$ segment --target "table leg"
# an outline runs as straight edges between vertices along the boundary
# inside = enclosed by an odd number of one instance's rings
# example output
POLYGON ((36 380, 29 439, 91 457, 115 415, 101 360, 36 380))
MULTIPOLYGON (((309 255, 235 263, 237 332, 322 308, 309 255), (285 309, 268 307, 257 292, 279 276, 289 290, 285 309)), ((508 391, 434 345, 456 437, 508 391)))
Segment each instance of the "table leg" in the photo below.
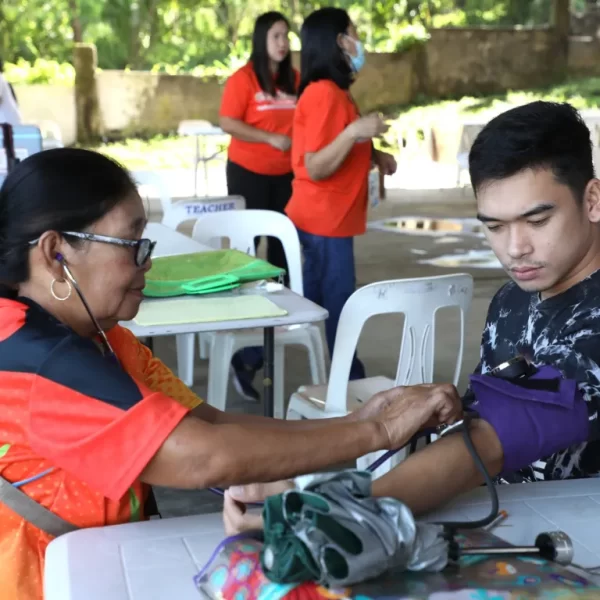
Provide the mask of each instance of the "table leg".
POLYGON ((264 379, 263 383, 264 389, 264 416, 273 418, 274 414, 274 389, 273 385, 274 371, 274 327, 268 327, 264 329, 264 379))
POLYGON ((195 150, 194 173, 194 198, 197 198, 197 172, 199 160, 199 153, 200 155, 199 146, 199 136, 195 136, 195 150))
POLYGON ((207 197, 209 196, 208 185, 208 160, 209 156, 206 147, 206 140, 207 139, 203 138, 202 151, 202 159, 203 161, 204 173, 205 191, 204 196, 207 197))

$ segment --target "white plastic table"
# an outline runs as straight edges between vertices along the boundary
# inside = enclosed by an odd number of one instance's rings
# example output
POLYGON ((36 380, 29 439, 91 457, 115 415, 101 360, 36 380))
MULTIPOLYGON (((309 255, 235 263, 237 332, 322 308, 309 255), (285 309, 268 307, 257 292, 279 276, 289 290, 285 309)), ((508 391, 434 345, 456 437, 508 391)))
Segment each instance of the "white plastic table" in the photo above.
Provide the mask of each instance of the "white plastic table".
POLYGON ((178 134, 181 136, 195 136, 195 142, 194 179, 194 196, 197 197, 197 169, 199 162, 203 163, 205 180, 205 195, 208 196, 208 162, 219 156, 220 150, 211 154, 206 154, 206 145, 205 141, 207 137, 216 136, 223 136, 227 134, 220 128, 211 124, 210 122, 201 120, 183 120, 178 127, 178 134))
MULTIPOLYGON (((77 531, 58 538, 49 545, 46 556, 45 577, 45 600, 199 600, 201 596, 194 586, 192 580, 224 536, 220 514, 213 514, 153 521, 77 531)), ((574 538, 576 563, 589 568, 600 564, 600 479, 499 486, 500 506, 509 512, 509 518, 493 533, 515 545, 532 545, 538 533, 561 529, 574 538)), ((460 499, 451 508, 439 513, 435 517, 471 519, 479 518, 490 508, 485 489, 481 489, 460 499)))
MULTIPOLYGON (((270 383, 264 389, 264 415, 272 417, 274 413, 273 383, 274 377, 274 329, 279 326, 323 322, 329 314, 325 309, 284 287, 280 291, 268 293, 269 300, 286 311, 285 316, 212 322, 192 323, 173 325, 141 326, 132 321, 120 323, 140 338, 184 334, 193 334, 212 331, 236 330, 260 328, 264 329, 264 369, 265 381, 270 383)), ((153 256, 157 257, 214 250, 176 231, 157 223, 149 223, 143 235, 158 242, 153 256)), ((225 298, 246 293, 258 293, 235 290, 215 295, 225 298)), ((161 303, 164 299, 147 299, 143 302, 161 303)))

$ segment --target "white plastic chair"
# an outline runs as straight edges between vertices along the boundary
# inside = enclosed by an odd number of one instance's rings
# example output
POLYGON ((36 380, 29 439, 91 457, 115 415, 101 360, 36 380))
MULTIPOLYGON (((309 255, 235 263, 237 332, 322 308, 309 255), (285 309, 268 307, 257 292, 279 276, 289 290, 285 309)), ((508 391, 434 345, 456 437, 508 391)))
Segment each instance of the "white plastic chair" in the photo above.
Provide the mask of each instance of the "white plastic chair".
MULTIPOLYGON (((457 306, 460 310, 460 341, 452 382, 456 385, 460 377, 465 335, 465 317, 470 307, 473 290, 473 278, 466 273, 433 277, 384 281, 371 284, 357 290, 345 304, 340 317, 332 360, 329 382, 327 386, 304 386, 291 396, 287 414, 287 419, 339 417, 348 414, 376 393, 397 386, 431 383, 433 379, 435 329, 435 315, 440 308, 457 306), (395 379, 379 376, 349 382, 351 364, 360 334, 366 321, 374 315, 404 313, 405 319, 397 370, 395 379)), ((405 455, 401 452, 375 472, 376 477, 383 474, 402 460, 405 455)), ((357 460, 358 468, 366 468, 382 453, 373 453, 357 460)))
MULTIPOLYGON (((301 250, 298 235, 293 223, 284 215, 273 211, 261 210, 246 210, 240 212, 218 213, 208 214, 199 218, 194 226, 192 237, 203 244, 212 244, 216 238, 230 238, 230 247, 254 255, 255 251, 254 241, 256 237, 266 236, 275 237, 281 241, 286 255, 291 291, 303 296, 301 250)), ((284 346, 291 343, 307 347, 312 381, 315 386, 326 382, 325 353, 320 328, 314 324, 276 327, 274 367, 274 379, 275 417, 283 419, 284 381, 284 346)), ((263 345, 263 330, 249 330, 216 332, 205 334, 210 341, 209 378, 207 400, 210 405, 225 411, 231 359, 236 350, 246 347, 263 345)), ((178 345, 178 358, 182 358, 184 373, 193 372, 194 351, 193 336, 185 340, 185 349, 178 345)))
POLYGON ((205 197, 192 200, 179 200, 173 201, 160 174, 156 172, 146 171, 137 171, 132 174, 142 193, 149 189, 158 195, 163 215, 161 222, 165 226, 176 229, 184 222, 196 219, 206 214, 234 210, 244 210, 246 205, 244 197, 238 196, 205 197))
MULTIPOLYGON (((173 202, 162 178, 159 173, 150 171, 135 171, 132 175, 142 195, 146 194, 149 190, 158 195, 163 213, 162 224, 175 230, 184 222, 196 219, 200 216, 209 213, 245 209, 245 199, 240 196, 208 197, 191 201, 183 200, 173 202)), ((189 367, 186 353, 186 349, 191 343, 193 349, 193 334, 181 334, 176 336, 176 343, 178 367, 178 377, 188 386, 193 385, 193 365, 189 367)), ((208 358, 208 343, 204 338, 204 334, 200 334, 200 354, 203 359, 208 358)))
POLYGON ((597 177, 600 173, 600 148, 594 147, 592 147, 592 156, 594 168, 597 177))
POLYGON ((64 147, 61 129, 56 122, 49 120, 42 120, 36 123, 42 132, 42 138, 43 149, 45 150, 64 147))
MULTIPOLYGON (((149 193, 156 194, 160 201, 163 214, 170 208, 172 201, 170 195, 162 177, 159 173, 151 171, 134 171, 131 174, 135 182, 138 186, 138 191, 142 197, 147 197, 149 193)), ((150 208, 148 205, 148 212, 150 208)))
MULTIPOLYGON (((161 200, 163 215, 162 224, 175 230, 184 222, 199 218, 203 215, 236 210, 244 210, 246 203, 244 198, 240 196, 224 196, 222 197, 206 197, 192 201, 186 200, 172 202, 169 198, 168 202, 161 200)), ((189 386, 193 385, 193 358, 190 366, 186 348, 191 345, 193 353, 193 334, 189 340, 188 334, 181 334, 176 336, 176 340, 178 367, 178 376, 189 386)), ((204 359, 208 358, 209 342, 206 338, 206 334, 199 334, 200 357, 204 359)))
POLYGON ((176 230, 181 223, 190 220, 197 219, 208 214, 238 210, 244 210, 246 205, 245 199, 240 196, 223 196, 219 197, 206 197, 190 201, 186 200, 171 202, 166 206, 163 206, 163 215, 162 224, 176 230))
POLYGON ((465 171, 468 173, 469 169, 469 153, 467 152, 457 153, 457 174, 456 187, 462 187, 463 178, 462 176, 465 171))

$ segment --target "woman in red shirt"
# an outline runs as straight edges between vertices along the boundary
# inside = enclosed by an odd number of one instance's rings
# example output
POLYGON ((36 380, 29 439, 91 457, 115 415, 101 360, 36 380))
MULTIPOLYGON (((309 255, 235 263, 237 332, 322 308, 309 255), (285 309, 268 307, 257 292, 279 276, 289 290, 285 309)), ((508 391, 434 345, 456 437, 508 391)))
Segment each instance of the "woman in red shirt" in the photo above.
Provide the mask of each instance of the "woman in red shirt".
MULTIPOLYGON (((324 8, 309 15, 302 27, 301 79, 298 104, 294 119, 292 159, 294 173, 293 194, 285 211, 298 228, 304 255, 303 275, 305 296, 327 309, 326 334, 329 349, 332 354, 341 309, 356 287, 353 247, 353 237, 364 233, 366 229, 369 172, 374 162, 384 174, 394 174, 397 165, 392 156, 374 149, 371 140, 386 131, 387 127, 378 115, 361 116, 349 92, 356 74, 364 64, 364 52, 355 28, 346 11, 336 8, 324 8)), ((355 356, 349 379, 360 379, 366 377, 362 363, 355 356)))
MULTIPOLYGON (((226 84, 220 110, 220 127, 232 136, 228 152, 227 175, 228 194, 244 196, 247 208, 272 210, 283 213, 291 194, 293 177, 290 152, 292 128, 299 74, 292 66, 289 42, 289 23, 283 15, 277 12, 268 12, 257 19, 253 35, 253 47, 250 61, 230 77, 226 84)), ((232 364, 235 373, 234 384, 240 395, 252 400, 258 400, 258 393, 252 385, 255 374, 262 365, 262 348, 248 348, 235 354, 232 364)), ((282 244, 276 238, 268 238, 267 261, 288 271, 282 244)))

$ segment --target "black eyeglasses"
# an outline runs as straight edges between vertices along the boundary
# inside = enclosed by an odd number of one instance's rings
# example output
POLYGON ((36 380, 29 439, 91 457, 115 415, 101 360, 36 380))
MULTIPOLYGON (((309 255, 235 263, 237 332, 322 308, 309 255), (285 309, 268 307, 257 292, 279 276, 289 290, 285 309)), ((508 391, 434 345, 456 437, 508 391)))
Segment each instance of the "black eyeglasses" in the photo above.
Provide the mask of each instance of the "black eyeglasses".
MULTIPOLYGON (((134 258, 136 266, 141 267, 149 260, 156 245, 156 242, 146 238, 138 240, 130 240, 97 234, 78 232, 60 232, 65 236, 74 237, 88 241, 104 243, 133 248, 135 251, 134 258)), ((30 241, 30 245, 35 245, 39 240, 30 241)))

